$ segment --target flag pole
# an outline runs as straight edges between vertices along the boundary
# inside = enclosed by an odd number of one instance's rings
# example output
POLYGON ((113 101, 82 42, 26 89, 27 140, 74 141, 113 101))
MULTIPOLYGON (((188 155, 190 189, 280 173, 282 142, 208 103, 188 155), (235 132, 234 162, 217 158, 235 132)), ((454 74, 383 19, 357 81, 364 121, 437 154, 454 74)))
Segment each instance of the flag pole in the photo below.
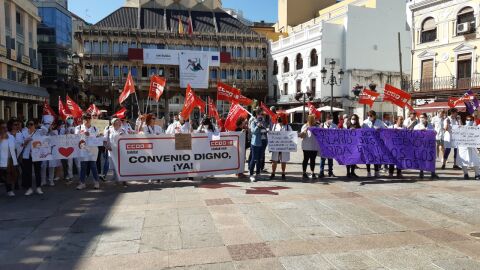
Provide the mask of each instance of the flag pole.
POLYGON ((138 109, 138 114, 141 115, 142 113, 138 99, 137 92, 136 90, 134 93, 135 94, 135 98, 137 103, 138 109))

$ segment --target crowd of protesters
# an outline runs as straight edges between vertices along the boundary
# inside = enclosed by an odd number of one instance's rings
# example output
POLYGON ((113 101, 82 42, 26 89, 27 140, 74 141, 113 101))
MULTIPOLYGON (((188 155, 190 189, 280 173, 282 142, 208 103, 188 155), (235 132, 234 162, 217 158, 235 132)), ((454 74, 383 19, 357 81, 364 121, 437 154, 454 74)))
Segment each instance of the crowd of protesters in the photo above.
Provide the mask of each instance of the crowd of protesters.
MULTIPOLYGON (((112 164, 111 156, 112 146, 118 136, 129 134, 141 134, 152 135, 186 133, 209 133, 224 132, 224 118, 216 123, 209 118, 204 118, 200 123, 191 123, 177 114, 169 124, 161 126, 155 114, 147 114, 140 116, 134 124, 125 119, 114 118, 109 120, 110 125, 103 130, 98 130, 91 121, 96 115, 84 114, 81 119, 81 123, 76 123, 72 117, 67 117, 65 121, 55 120, 52 116, 44 115, 41 120, 31 120, 11 119, 7 122, 0 119, 0 182, 3 182, 8 196, 15 196, 15 192, 23 188, 26 196, 43 193, 42 187, 55 185, 62 178, 69 184, 78 179, 77 190, 84 190, 87 186, 87 178, 93 178, 93 189, 99 189, 101 181, 106 181, 109 171, 113 169, 113 178, 116 182, 117 176, 112 164), (43 136, 53 136, 66 134, 82 134, 86 136, 104 137, 104 145, 100 147, 87 146, 89 155, 65 160, 32 161, 32 142, 43 136)), ((455 108, 448 111, 440 111, 430 120, 426 114, 411 113, 405 120, 401 115, 394 119, 388 114, 384 114, 383 120, 379 119, 375 111, 369 111, 363 122, 357 114, 341 116, 337 125, 331 115, 327 115, 323 122, 314 115, 309 115, 305 123, 298 132, 303 152, 302 173, 303 180, 310 181, 326 177, 335 177, 333 170, 334 163, 332 159, 322 157, 316 140, 310 129, 315 127, 327 129, 385 129, 432 130, 436 132, 437 158, 444 170, 453 147, 446 139, 454 125, 474 126, 475 122, 473 116, 467 116, 464 124, 455 108), (316 173, 317 156, 319 159, 320 170, 316 173)), ((269 172, 265 165, 269 131, 293 131, 286 113, 278 112, 272 106, 271 110, 277 115, 276 122, 261 109, 255 109, 250 117, 236 119, 236 131, 245 132, 245 150, 250 149, 247 159, 250 182, 258 181, 263 173, 269 172)), ((480 179, 478 149, 457 147, 453 149, 454 161, 453 169, 463 170, 465 179, 469 179, 468 168, 473 168, 475 172, 474 179, 480 179)), ((275 180, 278 171, 282 180, 287 180, 287 166, 291 158, 289 152, 272 152, 270 180, 275 180)), ((390 164, 373 164, 366 166, 368 177, 381 177, 382 168, 390 177, 403 177, 401 170, 397 168, 395 176, 395 166, 390 164)), ((349 178, 358 178, 356 165, 347 165, 345 175, 349 178)), ((431 179, 439 179, 437 172, 430 172, 431 179)), ((419 177, 424 178, 424 171, 419 171, 419 177)), ((242 173, 237 176, 243 179, 247 177, 242 173)), ((119 183, 126 187, 127 183, 119 183)))

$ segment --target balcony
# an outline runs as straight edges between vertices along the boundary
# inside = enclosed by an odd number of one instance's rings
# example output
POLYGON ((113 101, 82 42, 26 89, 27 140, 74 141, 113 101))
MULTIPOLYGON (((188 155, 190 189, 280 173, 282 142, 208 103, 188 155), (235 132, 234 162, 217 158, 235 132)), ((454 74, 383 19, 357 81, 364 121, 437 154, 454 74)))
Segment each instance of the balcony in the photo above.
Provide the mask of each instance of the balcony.
POLYGON ((414 98, 423 98, 442 97, 446 97, 464 94, 465 91, 471 89, 480 89, 480 74, 475 74, 470 78, 462 78, 458 79, 454 76, 438 77, 433 78, 414 81, 413 84, 407 85, 405 89, 409 90, 414 98))
POLYGON ((318 22, 317 24, 307 27, 296 32, 285 38, 281 38, 280 40, 271 43, 271 49, 273 53, 293 47, 298 46, 299 44, 307 42, 321 38, 323 26, 322 22, 318 22))

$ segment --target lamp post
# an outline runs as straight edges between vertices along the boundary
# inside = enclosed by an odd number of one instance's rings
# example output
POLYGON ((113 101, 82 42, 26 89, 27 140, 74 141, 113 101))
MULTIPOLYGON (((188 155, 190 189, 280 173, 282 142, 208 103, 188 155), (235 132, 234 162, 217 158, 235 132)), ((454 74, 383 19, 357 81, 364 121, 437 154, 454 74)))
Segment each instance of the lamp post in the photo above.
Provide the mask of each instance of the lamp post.
POLYGON ((305 123, 306 105, 307 100, 307 96, 309 101, 313 101, 313 95, 309 87, 307 87, 307 91, 306 92, 302 91, 297 92, 295 96, 295 99, 300 102, 303 96, 303 110, 302 119, 302 123, 305 123))
POLYGON ((338 80, 337 82, 337 78, 334 73, 335 69, 336 61, 332 58, 329 63, 330 67, 330 71, 331 71, 329 79, 326 82, 327 76, 327 70, 324 66, 321 71, 322 75, 322 83, 325 85, 329 85, 331 86, 331 90, 330 113, 333 120, 333 94, 334 86, 340 86, 342 82, 343 78, 344 72, 341 68, 339 72, 338 73, 338 80))

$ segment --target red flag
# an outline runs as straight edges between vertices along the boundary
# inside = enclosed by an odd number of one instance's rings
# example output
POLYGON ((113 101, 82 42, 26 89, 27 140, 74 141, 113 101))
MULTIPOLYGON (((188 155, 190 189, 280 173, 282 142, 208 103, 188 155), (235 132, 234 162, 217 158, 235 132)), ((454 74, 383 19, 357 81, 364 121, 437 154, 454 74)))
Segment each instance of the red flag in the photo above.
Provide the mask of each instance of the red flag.
POLYGON ((67 117, 72 115, 71 111, 69 110, 67 106, 64 105, 60 97, 59 98, 58 109, 60 118, 64 120, 66 120, 67 117))
POLYGON ((232 103, 236 103, 241 95, 240 90, 223 83, 219 82, 218 81, 217 88, 217 100, 227 101, 232 103))
POLYGON ((250 99, 242 95, 241 94, 237 102, 243 105, 247 106, 253 103, 253 100, 250 99))
POLYGON ((127 78, 124 88, 119 98, 119 104, 122 104, 129 96, 131 94, 135 93, 135 88, 133 79, 130 72, 129 71, 127 78))
POLYGON ((120 110, 115 113, 112 117, 118 118, 120 119, 124 119, 126 117, 127 109, 124 107, 123 106, 120 110))
POLYGON ((320 119, 321 117, 321 111, 318 111, 314 105, 310 102, 308 102, 307 105, 309 109, 309 114, 314 115, 316 119, 320 119))
POLYGON ((186 91, 184 106, 180 114, 181 115, 183 119, 187 120, 195 107, 199 107, 201 111, 204 111, 206 106, 205 102, 202 100, 197 96, 195 94, 191 88, 190 84, 188 84, 186 91))
POLYGON ((67 106, 71 113, 74 118, 78 118, 82 117, 83 112, 79 105, 77 104, 67 95, 66 100, 66 102, 67 106))
POLYGON ((100 111, 96 105, 95 104, 91 104, 87 110, 85 111, 88 113, 92 115, 98 115, 96 116, 100 115, 100 111))
POLYGON ((371 109, 375 101, 380 95, 380 94, 374 91, 368 89, 364 89, 360 95, 359 94, 359 99, 358 103, 370 106, 371 109))
POLYGON ((450 97, 449 96, 448 102, 448 106, 451 108, 453 108, 457 106, 459 102, 460 98, 450 97))
POLYGON ((233 103, 231 106, 229 113, 226 119, 225 124, 224 126, 227 131, 235 131, 236 127, 236 122, 240 117, 247 118, 248 114, 249 114, 241 105, 237 103, 233 103))
POLYGON ((404 108, 408 102, 411 98, 410 94, 392 86, 386 83, 384 93, 384 99, 382 100, 390 102, 402 108, 404 108))
POLYGON ((192 36, 193 34, 193 26, 191 18, 189 16, 188 21, 188 32, 189 36, 192 36))
POLYGON ((260 108, 267 114, 269 115, 273 123, 277 123, 277 115, 270 110, 262 101, 260 104, 260 108))
POLYGON ((151 78, 150 89, 149 93, 149 97, 153 99, 157 102, 158 102, 160 98, 164 91, 164 88, 166 84, 166 79, 157 75, 153 75, 151 78))
POLYGON ((46 99, 44 102, 43 110, 43 114, 41 115, 50 115, 48 116, 56 117, 56 115, 54 111, 49 105, 46 99))
POLYGON ((208 98, 208 116, 216 119, 217 124, 220 123, 220 118, 216 107, 212 99, 210 98, 208 98))

